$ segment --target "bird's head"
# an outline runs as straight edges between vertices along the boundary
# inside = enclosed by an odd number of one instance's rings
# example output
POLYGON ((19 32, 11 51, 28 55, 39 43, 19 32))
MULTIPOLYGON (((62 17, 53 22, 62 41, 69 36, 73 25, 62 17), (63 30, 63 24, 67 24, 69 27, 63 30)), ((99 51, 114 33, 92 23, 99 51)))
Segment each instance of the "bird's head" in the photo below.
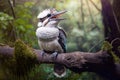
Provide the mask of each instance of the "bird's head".
POLYGON ((38 27, 44 26, 45 27, 47 25, 57 25, 61 20, 65 20, 64 19, 59 17, 66 12, 68 12, 66 10, 62 11, 59 11, 59 12, 54 9, 47 9, 43 11, 38 15, 38 17, 37 18, 41 21, 38 23, 38 27))

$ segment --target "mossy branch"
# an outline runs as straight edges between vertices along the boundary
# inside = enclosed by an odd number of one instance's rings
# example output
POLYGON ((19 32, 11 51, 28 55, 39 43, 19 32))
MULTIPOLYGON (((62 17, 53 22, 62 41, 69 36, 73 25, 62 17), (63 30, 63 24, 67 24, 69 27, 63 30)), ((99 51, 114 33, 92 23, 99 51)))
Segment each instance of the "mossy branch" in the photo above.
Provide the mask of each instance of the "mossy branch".
POLYGON ((67 68, 74 72, 79 73, 86 71, 90 72, 94 72, 98 74, 111 79, 113 78, 115 80, 120 79, 120 64, 115 64, 113 58, 109 52, 110 51, 100 51, 95 53, 79 52, 80 51, 76 52, 66 53, 62 53, 57 56, 56 60, 53 60, 52 56, 51 55, 46 53, 43 57, 41 54, 41 50, 39 50, 33 49, 29 47, 19 40, 15 43, 15 48, 12 48, 8 46, 0 46, 0 59, 4 66, 5 63, 7 67, 7 68, 11 69, 10 73, 11 72, 14 74, 21 75, 21 76, 25 75, 37 64, 43 64, 41 63, 52 64, 57 63, 62 64, 67 68))

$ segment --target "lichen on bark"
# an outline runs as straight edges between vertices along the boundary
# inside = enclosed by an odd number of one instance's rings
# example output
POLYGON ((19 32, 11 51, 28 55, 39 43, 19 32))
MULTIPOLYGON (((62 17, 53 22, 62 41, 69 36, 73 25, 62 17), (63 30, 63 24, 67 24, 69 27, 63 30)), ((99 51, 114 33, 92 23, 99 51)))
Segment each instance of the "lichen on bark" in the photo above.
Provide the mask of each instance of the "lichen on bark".
POLYGON ((104 41, 102 48, 103 51, 107 51, 112 55, 114 62, 119 63, 120 63, 120 58, 116 55, 115 54, 113 50, 111 49, 113 48, 112 44, 107 41, 104 41))
POLYGON ((25 43, 20 40, 17 40, 15 43, 14 57, 16 62, 15 64, 16 66, 15 74, 21 76, 27 75, 30 70, 36 65, 37 61, 36 55, 35 54, 32 48, 31 48, 24 44, 25 43))

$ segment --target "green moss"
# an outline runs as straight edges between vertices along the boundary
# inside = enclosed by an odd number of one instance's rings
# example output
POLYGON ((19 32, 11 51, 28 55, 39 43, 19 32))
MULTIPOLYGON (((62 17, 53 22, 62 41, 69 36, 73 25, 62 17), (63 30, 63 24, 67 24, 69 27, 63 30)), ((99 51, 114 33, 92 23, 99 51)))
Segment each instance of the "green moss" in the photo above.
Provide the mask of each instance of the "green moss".
POLYGON ((13 56, 9 57, 11 56, 4 55, 0 55, 0 71, 2 71, 0 75, 3 75, 1 76, 0 76, 0 80, 4 80, 9 79, 10 80, 10 78, 12 74, 11 74, 13 71, 15 67, 15 60, 13 56), (6 75, 9 75, 7 78, 6 75))
MULTIPOLYGON (((115 62, 120 63, 120 58, 116 55, 115 54, 112 50, 113 47, 112 46, 109 42, 105 41, 104 42, 102 48, 102 50, 107 51, 111 54, 115 62)), ((118 48, 119 50, 119 47, 118 48)))
MULTIPOLYGON (((5 79, 9 80, 7 79, 11 80, 15 79, 16 80, 22 80, 24 79, 29 80, 28 77, 30 71, 33 70, 33 69, 38 62, 37 63, 37 59, 35 53, 34 54, 33 49, 24 44, 21 40, 17 40, 15 43, 14 55, 10 57, 11 56, 8 56, 0 55, 0 63, 1 67, 0 65, 1 70, 0 70, 2 73, 1 72, 0 77, 2 74, 2 77, 0 79, 5 79), (7 74, 8 76, 7 78, 6 76, 7 74), (4 74, 5 76, 3 76, 4 74)), ((1 46, 5 46, 2 44, 0 44, 1 46)))
POLYGON ((35 54, 31 48, 24 44, 21 40, 17 40, 15 43, 14 58, 15 56, 16 64, 16 69, 14 71, 16 75, 22 76, 27 75, 30 70, 34 67, 37 61, 37 59, 35 54))
POLYGON ((105 41, 104 41, 102 46, 102 50, 107 51, 111 51, 113 47, 112 46, 109 42, 105 41))
POLYGON ((120 63, 120 58, 114 54, 113 50, 111 53, 115 62, 120 63))

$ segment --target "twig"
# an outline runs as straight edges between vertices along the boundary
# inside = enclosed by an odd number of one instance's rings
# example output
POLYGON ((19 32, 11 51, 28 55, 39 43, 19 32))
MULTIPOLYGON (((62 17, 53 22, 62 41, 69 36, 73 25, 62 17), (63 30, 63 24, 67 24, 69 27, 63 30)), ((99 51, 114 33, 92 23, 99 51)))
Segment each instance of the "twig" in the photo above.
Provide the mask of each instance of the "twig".
POLYGON ((93 18, 91 10, 89 4, 88 0, 86 0, 86 1, 88 8, 89 13, 91 18, 92 23, 95 24, 95 22, 93 18))
POLYGON ((16 18, 13 6, 12 5, 11 0, 8 0, 8 2, 10 6, 12 13, 13 17, 16 18))
POLYGON ((97 10, 101 12, 101 11, 97 6, 92 0, 89 0, 95 7, 97 10))

